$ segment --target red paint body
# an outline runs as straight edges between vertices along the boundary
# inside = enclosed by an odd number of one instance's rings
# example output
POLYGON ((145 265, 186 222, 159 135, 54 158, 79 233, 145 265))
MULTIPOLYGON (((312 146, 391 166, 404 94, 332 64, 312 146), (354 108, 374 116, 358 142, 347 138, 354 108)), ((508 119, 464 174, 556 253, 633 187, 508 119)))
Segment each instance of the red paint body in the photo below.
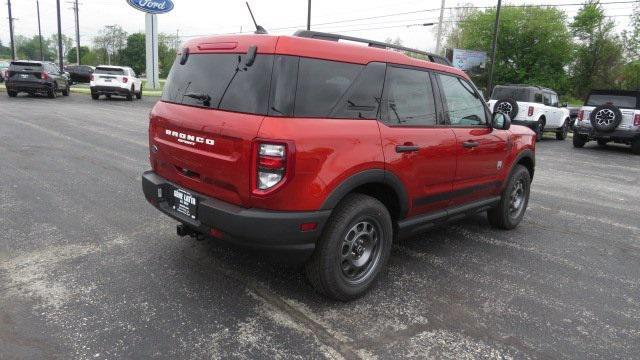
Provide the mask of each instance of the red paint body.
MULTIPOLYGON (((432 212, 500 193, 516 158, 524 149, 535 150, 534 132, 524 127, 514 126, 509 130, 496 130, 491 128, 438 126, 432 127, 390 127, 377 120, 320 119, 271 117, 178 105, 159 101, 150 115, 149 142, 159 150, 150 153, 152 168, 159 175, 185 188, 241 207, 285 211, 317 211, 339 185, 355 174, 369 169, 385 169, 399 178, 408 196, 406 217, 432 212), (287 144, 291 153, 285 180, 276 188, 261 192, 255 189, 255 148, 257 139, 270 142, 287 144), (415 199, 498 182, 503 185, 479 190, 453 199, 431 202, 425 205, 414 205, 415 199), (167 129, 215 140, 214 147, 199 143, 194 146, 179 143, 176 138, 165 133, 167 129), (420 145, 419 152, 396 153, 396 145, 420 145), (469 149, 461 145, 468 140, 478 142, 479 146, 469 149), (192 173, 184 175, 181 169, 189 169, 192 173)), ((409 57, 401 53, 369 47, 297 37, 258 35, 245 36, 229 35, 195 40, 187 43, 190 53, 244 53, 251 45, 257 45, 259 54, 285 54, 362 64, 381 62, 424 68, 468 78, 464 73, 454 68, 409 57)))

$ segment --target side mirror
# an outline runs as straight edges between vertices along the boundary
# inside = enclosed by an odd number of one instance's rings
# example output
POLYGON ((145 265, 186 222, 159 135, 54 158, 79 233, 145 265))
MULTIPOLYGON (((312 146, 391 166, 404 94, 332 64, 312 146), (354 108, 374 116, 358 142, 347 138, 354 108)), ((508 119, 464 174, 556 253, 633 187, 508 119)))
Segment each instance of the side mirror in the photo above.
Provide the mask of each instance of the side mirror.
POLYGON ((495 129, 502 130, 507 130, 510 128, 511 122, 510 116, 501 112, 494 112, 492 116, 491 128, 495 129))
POLYGON ((566 107, 564 108, 568 107, 568 103, 564 103, 563 102, 562 107, 566 107))
POLYGON ((245 66, 248 67, 252 66, 254 64, 257 52, 257 46, 254 45, 250 47, 249 48, 247 52, 245 62, 245 66))

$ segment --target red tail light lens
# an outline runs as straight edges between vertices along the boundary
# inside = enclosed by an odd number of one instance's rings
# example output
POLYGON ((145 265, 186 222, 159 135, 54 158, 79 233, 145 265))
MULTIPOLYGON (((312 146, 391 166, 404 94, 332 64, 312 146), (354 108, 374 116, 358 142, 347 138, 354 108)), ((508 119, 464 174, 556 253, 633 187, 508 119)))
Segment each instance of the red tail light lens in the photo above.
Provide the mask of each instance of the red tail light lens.
POLYGON ((255 149, 255 177, 253 189, 255 194, 263 194, 274 190, 279 187, 291 176, 293 157, 293 144, 288 142, 280 143, 273 143, 266 141, 257 141, 255 149))
POLYGON ((127 77, 123 77, 122 81, 124 82, 122 83, 127 83, 128 82, 128 78, 127 77))
POLYGON ((534 108, 533 106, 529 106, 528 110, 528 114, 529 118, 531 115, 532 117, 534 112, 534 108))
POLYGON ((42 72, 41 74, 41 78, 42 80, 46 80, 50 78, 49 77, 47 73, 46 72, 42 72))
POLYGON ((635 113, 634 120, 634 126, 640 126, 640 113, 636 114, 635 113))
POLYGON ((584 118, 584 111, 582 110, 581 109, 578 113, 578 117, 579 121, 582 121, 584 118))

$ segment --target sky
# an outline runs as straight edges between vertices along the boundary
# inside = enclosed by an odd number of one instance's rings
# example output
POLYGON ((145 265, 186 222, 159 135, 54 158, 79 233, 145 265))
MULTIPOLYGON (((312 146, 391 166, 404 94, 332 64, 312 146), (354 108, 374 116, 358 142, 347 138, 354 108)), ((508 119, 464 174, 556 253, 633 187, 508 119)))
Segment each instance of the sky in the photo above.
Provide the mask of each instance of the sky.
MULTIPOLYGON (((424 27, 416 24, 438 21, 440 0, 406 0, 384 1, 358 0, 312 0, 312 30, 332 32, 382 41, 388 38, 401 38, 405 46, 431 51, 435 49, 435 27, 424 27)), ((159 32, 174 34, 178 33, 183 41, 196 36, 224 33, 253 31, 253 24, 243 0, 173 0, 175 7, 172 12, 158 16, 159 32)), ((144 32, 144 14, 128 5, 126 0, 79 0, 81 44, 89 44, 105 25, 119 24, 127 32, 144 32)), ((259 24, 274 34, 289 34, 306 27, 307 0, 249 0, 250 4, 259 24)), ((37 35, 36 0, 12 0, 15 34, 30 36, 37 35)), ((620 32, 629 26, 629 16, 632 12, 634 3, 605 4, 607 3, 631 0, 601 0, 608 16, 616 22, 616 30, 620 32)), ((42 31, 45 38, 57 32, 55 0, 40 0, 42 31)), ((550 4, 565 10, 570 20, 581 6, 568 5, 582 2, 582 0, 542 0, 514 1, 504 0, 503 4, 517 5, 524 4, 550 4)), ((75 39, 74 17, 71 0, 61 0, 62 33, 75 39)), ((6 46, 9 42, 8 9, 4 0, 0 9, 0 38, 6 46)), ((470 3, 475 6, 494 6, 497 0, 456 1, 446 0, 446 8, 470 3)), ((445 10, 444 21, 451 17, 450 10, 445 10)))

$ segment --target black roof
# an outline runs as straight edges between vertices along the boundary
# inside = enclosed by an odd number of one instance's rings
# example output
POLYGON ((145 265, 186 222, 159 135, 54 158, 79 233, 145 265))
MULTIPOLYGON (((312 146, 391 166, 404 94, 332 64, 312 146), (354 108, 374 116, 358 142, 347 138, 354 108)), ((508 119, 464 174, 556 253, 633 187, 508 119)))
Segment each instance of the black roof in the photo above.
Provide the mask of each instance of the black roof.
POLYGON ((630 90, 610 89, 594 89, 590 91, 590 94, 610 94, 614 95, 633 96, 640 96, 640 90, 630 90))

